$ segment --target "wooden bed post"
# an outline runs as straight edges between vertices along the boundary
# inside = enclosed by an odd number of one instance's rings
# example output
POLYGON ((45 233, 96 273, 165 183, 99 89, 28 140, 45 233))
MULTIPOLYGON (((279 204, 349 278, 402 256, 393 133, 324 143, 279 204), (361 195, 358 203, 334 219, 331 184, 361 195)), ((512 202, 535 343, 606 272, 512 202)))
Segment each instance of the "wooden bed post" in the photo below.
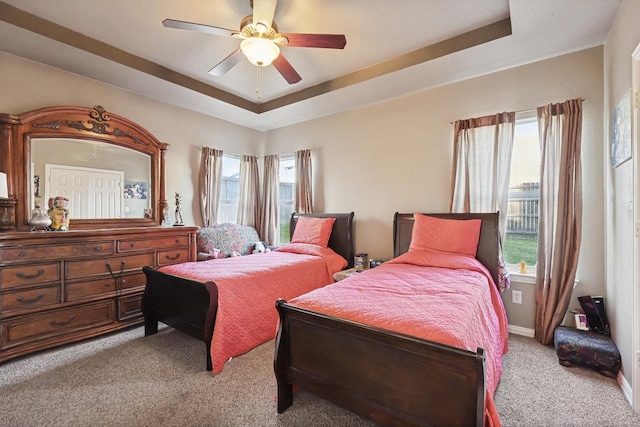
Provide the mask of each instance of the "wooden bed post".
POLYGON ((286 377, 286 368, 290 365, 288 349, 289 349, 289 336, 287 332, 284 320, 283 312, 281 308, 282 304, 286 302, 282 299, 278 299, 275 304, 279 314, 279 322, 278 331, 276 337, 276 349, 274 359, 274 370, 277 380, 278 394, 277 398, 278 404, 278 413, 282 413, 293 404, 293 387, 286 377))

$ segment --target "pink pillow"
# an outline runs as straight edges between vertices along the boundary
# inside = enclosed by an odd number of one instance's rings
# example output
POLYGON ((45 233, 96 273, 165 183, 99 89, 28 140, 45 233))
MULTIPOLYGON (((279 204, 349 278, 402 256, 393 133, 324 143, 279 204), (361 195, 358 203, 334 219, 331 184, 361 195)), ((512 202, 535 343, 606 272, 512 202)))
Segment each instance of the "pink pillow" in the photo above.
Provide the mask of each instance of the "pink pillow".
POLYGON ((315 244, 323 247, 327 247, 335 220, 335 218, 322 218, 308 217, 300 216, 297 221, 291 241, 291 243, 306 243, 315 244))
POLYGON ((467 255, 475 257, 478 245, 481 223, 481 219, 460 220, 437 218, 415 213, 414 218, 415 222, 412 230, 412 234, 409 251, 416 250, 432 250, 467 255))

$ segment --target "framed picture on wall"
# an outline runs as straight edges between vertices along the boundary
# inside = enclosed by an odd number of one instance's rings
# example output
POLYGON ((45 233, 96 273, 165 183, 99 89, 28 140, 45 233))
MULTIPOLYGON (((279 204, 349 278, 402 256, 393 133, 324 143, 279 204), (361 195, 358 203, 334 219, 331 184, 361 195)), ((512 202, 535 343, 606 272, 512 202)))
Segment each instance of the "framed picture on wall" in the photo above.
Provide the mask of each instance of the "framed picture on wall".
POLYGON ((611 131, 611 145, 612 167, 616 167, 620 165, 631 158, 632 154, 631 141, 631 90, 627 90, 617 105, 612 114, 611 131))

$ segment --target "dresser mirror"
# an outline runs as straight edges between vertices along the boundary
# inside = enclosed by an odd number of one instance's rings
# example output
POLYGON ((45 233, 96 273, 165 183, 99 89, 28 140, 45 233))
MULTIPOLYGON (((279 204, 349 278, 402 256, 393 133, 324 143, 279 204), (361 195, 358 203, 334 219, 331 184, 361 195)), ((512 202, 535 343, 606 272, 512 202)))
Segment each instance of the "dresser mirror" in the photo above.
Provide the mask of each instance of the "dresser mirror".
MULTIPOLYGON (((0 169, 8 174, 9 197, 15 201, 15 230, 27 230, 33 209, 37 206, 47 210, 49 198, 59 196, 67 197, 71 229, 86 229, 154 226, 160 224, 163 210, 166 206, 164 175, 164 154, 169 144, 159 142, 154 136, 137 124, 125 118, 109 113, 101 105, 93 108, 73 107, 50 107, 18 115, 0 115, 0 149, 0 169)), ((4 230, 8 226, 5 219, 4 230)))
POLYGON ((49 198, 61 195, 69 198, 68 207, 72 219, 144 218, 146 213, 150 212, 153 195, 150 190, 151 176, 151 159, 149 155, 124 147, 96 140, 85 140, 66 138, 31 138, 31 202, 29 206, 47 208, 49 198))

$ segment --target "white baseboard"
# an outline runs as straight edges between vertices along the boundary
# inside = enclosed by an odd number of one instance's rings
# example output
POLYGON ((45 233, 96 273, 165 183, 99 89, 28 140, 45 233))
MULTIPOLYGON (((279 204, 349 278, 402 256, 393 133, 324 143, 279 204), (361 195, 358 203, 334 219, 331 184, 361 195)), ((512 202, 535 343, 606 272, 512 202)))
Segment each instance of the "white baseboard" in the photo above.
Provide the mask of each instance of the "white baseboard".
POLYGON ((630 385, 626 380, 622 372, 623 371, 619 371, 617 378, 617 381, 622 390, 623 394, 628 401, 631 406, 633 406, 633 391, 630 385))
POLYGON ((508 325, 508 329, 509 333, 514 333, 512 334, 520 335, 532 338, 534 337, 534 329, 526 328, 518 326, 510 325, 508 325))

